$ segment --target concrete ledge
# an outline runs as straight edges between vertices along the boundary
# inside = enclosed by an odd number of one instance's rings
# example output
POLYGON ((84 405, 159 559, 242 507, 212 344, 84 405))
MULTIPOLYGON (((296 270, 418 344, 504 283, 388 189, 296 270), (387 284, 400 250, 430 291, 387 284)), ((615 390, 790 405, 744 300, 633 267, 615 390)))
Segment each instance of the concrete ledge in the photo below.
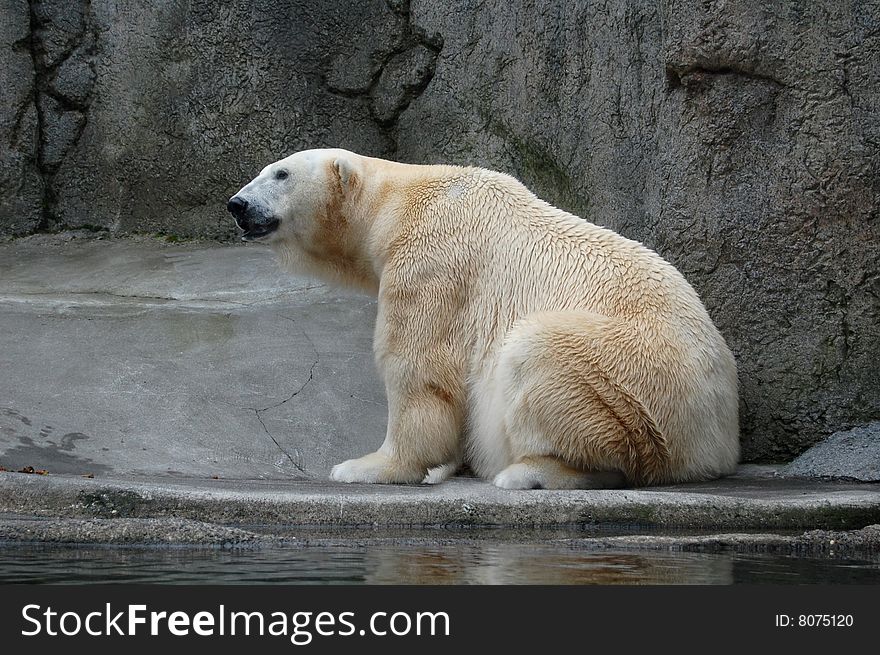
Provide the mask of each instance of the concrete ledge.
POLYGON ((7 546, 50 545, 56 546, 173 547, 235 549, 292 548, 346 549, 387 548, 434 548, 482 543, 539 545, 578 551, 629 551, 774 554, 831 559, 868 559, 875 562, 880 555, 880 525, 872 525, 858 530, 840 531, 813 530, 794 534, 724 532, 704 534, 628 534, 608 536, 576 536, 570 531, 555 529, 491 531, 471 529, 452 532, 445 530, 317 530, 292 527, 248 530, 187 519, 171 518, 70 519, 0 516, 0 543, 7 546))
POLYGON ((810 530, 801 534, 787 535, 768 533, 731 533, 696 535, 623 535, 607 537, 576 538, 563 540, 569 547, 587 550, 617 550, 696 552, 733 552, 766 553, 834 558, 863 557, 875 558, 880 552, 880 525, 872 525, 858 530, 842 531, 810 530))
POLYGON ((0 516, 0 542, 23 544, 92 545, 135 546, 191 546, 233 548, 245 548, 286 542, 280 539, 233 527, 192 520, 176 518, 133 519, 127 518, 103 519, 79 519, 0 516))
POLYGON ((174 480, 90 479, 74 476, 41 476, 11 473, 0 473, 0 512, 43 517, 84 518, 183 518, 219 524, 346 527, 362 526, 419 528, 493 527, 538 528, 564 526, 624 525, 675 529, 724 530, 857 529, 880 522, 880 490, 874 485, 784 480, 768 477, 768 471, 753 466, 744 473, 718 482, 631 490, 571 491, 503 491, 477 479, 457 478, 437 486, 389 486, 349 485, 306 481, 174 480))

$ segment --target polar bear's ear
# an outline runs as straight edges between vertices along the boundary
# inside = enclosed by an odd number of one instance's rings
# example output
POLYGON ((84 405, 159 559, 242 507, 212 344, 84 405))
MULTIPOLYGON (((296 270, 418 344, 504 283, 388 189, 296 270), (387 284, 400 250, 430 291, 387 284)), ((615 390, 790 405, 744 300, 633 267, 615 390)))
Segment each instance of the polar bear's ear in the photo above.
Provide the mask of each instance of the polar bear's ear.
POLYGON ((347 188, 354 182, 354 178, 356 178, 356 171, 353 163, 345 157, 341 156, 335 159, 333 165, 343 188, 347 188))

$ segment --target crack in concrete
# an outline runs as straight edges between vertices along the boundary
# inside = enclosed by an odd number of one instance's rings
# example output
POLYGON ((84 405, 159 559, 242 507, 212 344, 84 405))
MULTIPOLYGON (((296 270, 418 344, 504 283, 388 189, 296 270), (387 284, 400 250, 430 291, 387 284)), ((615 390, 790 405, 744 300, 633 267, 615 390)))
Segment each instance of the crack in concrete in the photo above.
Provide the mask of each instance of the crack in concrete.
POLYGON ((299 324, 295 319, 276 312, 276 316, 293 323, 299 328, 301 333, 312 349, 314 354, 314 360, 309 369, 308 377, 302 385, 287 398, 279 402, 259 410, 261 412, 278 407, 285 404, 301 393, 314 379, 314 371, 320 360, 320 355, 318 350, 314 343, 307 333, 299 324))
POLYGON ((314 370, 319 362, 319 357, 315 349, 316 356, 310 367, 307 379, 303 383, 300 387, 283 400, 263 408, 249 408, 259 412, 264 412, 275 408, 285 404, 304 391, 307 386, 314 380, 314 370))
POLYGON ((276 403, 260 408, 249 407, 243 408, 254 412, 264 431, 278 448, 298 471, 304 475, 308 475, 300 461, 301 457, 298 449, 296 449, 297 458, 296 459, 281 445, 268 428, 263 420, 262 413, 281 406, 287 403, 304 391, 314 379, 314 371, 320 361, 320 353, 312 340, 296 320, 279 313, 275 313, 278 317, 295 323, 303 336, 310 345, 314 354, 314 359, 310 366, 307 378, 303 383, 286 398, 276 403))
POLYGON ((266 434, 276 446, 288 459, 293 466, 302 474, 307 475, 307 474, 302 465, 292 457, 288 451, 279 443, 268 429, 260 414, 260 410, 253 408, 247 408, 254 412, 256 417, 266 434))

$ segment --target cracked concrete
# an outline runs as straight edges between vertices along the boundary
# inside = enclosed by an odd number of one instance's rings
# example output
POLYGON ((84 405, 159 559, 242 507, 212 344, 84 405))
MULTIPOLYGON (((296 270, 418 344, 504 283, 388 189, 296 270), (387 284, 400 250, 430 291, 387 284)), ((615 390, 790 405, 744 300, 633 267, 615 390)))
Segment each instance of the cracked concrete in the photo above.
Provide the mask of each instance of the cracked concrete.
MULTIPOLYGON (((314 352, 314 360, 309 369, 307 379, 285 399, 262 408, 246 408, 252 410, 255 414, 265 432, 287 458, 293 466, 303 474, 307 473, 303 466, 303 459, 299 449, 296 450, 297 456, 295 459, 290 453, 276 438, 268 429, 261 415, 262 413, 284 405, 302 393, 306 388, 314 379, 314 375, 315 369, 320 361, 320 353, 305 330, 301 330, 302 334, 305 339, 311 346, 314 352)), ((281 314, 276 314, 281 318, 288 320, 296 324, 296 320, 281 314)))
POLYGON ((55 473, 149 475, 282 479, 323 478, 332 465, 377 447, 385 434, 385 392, 374 372, 371 339, 375 300, 335 290, 311 280, 290 276, 279 269, 271 252, 262 246, 223 246, 195 243, 173 245, 148 237, 116 241, 70 234, 28 237, 0 245, 0 366, 5 374, 0 381, 0 465, 15 470, 28 465, 55 473))

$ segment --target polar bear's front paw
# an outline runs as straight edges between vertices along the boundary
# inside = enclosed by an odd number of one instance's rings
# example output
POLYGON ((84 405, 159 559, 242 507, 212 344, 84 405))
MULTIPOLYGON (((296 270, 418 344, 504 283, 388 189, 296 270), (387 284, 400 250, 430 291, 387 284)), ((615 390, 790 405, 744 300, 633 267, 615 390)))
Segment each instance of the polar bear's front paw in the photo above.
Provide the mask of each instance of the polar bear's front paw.
POLYGON ((383 482, 383 467, 377 463, 370 462, 366 461, 370 456, 355 459, 351 459, 336 465, 331 470, 330 479, 334 481, 349 483, 359 482, 370 483, 383 482))
POLYGON ((384 454, 376 452, 360 458, 348 460, 333 467, 330 474, 330 479, 338 482, 353 483, 357 482, 366 483, 417 483, 422 481, 426 474, 426 470, 414 469, 406 469, 397 464, 384 454))

